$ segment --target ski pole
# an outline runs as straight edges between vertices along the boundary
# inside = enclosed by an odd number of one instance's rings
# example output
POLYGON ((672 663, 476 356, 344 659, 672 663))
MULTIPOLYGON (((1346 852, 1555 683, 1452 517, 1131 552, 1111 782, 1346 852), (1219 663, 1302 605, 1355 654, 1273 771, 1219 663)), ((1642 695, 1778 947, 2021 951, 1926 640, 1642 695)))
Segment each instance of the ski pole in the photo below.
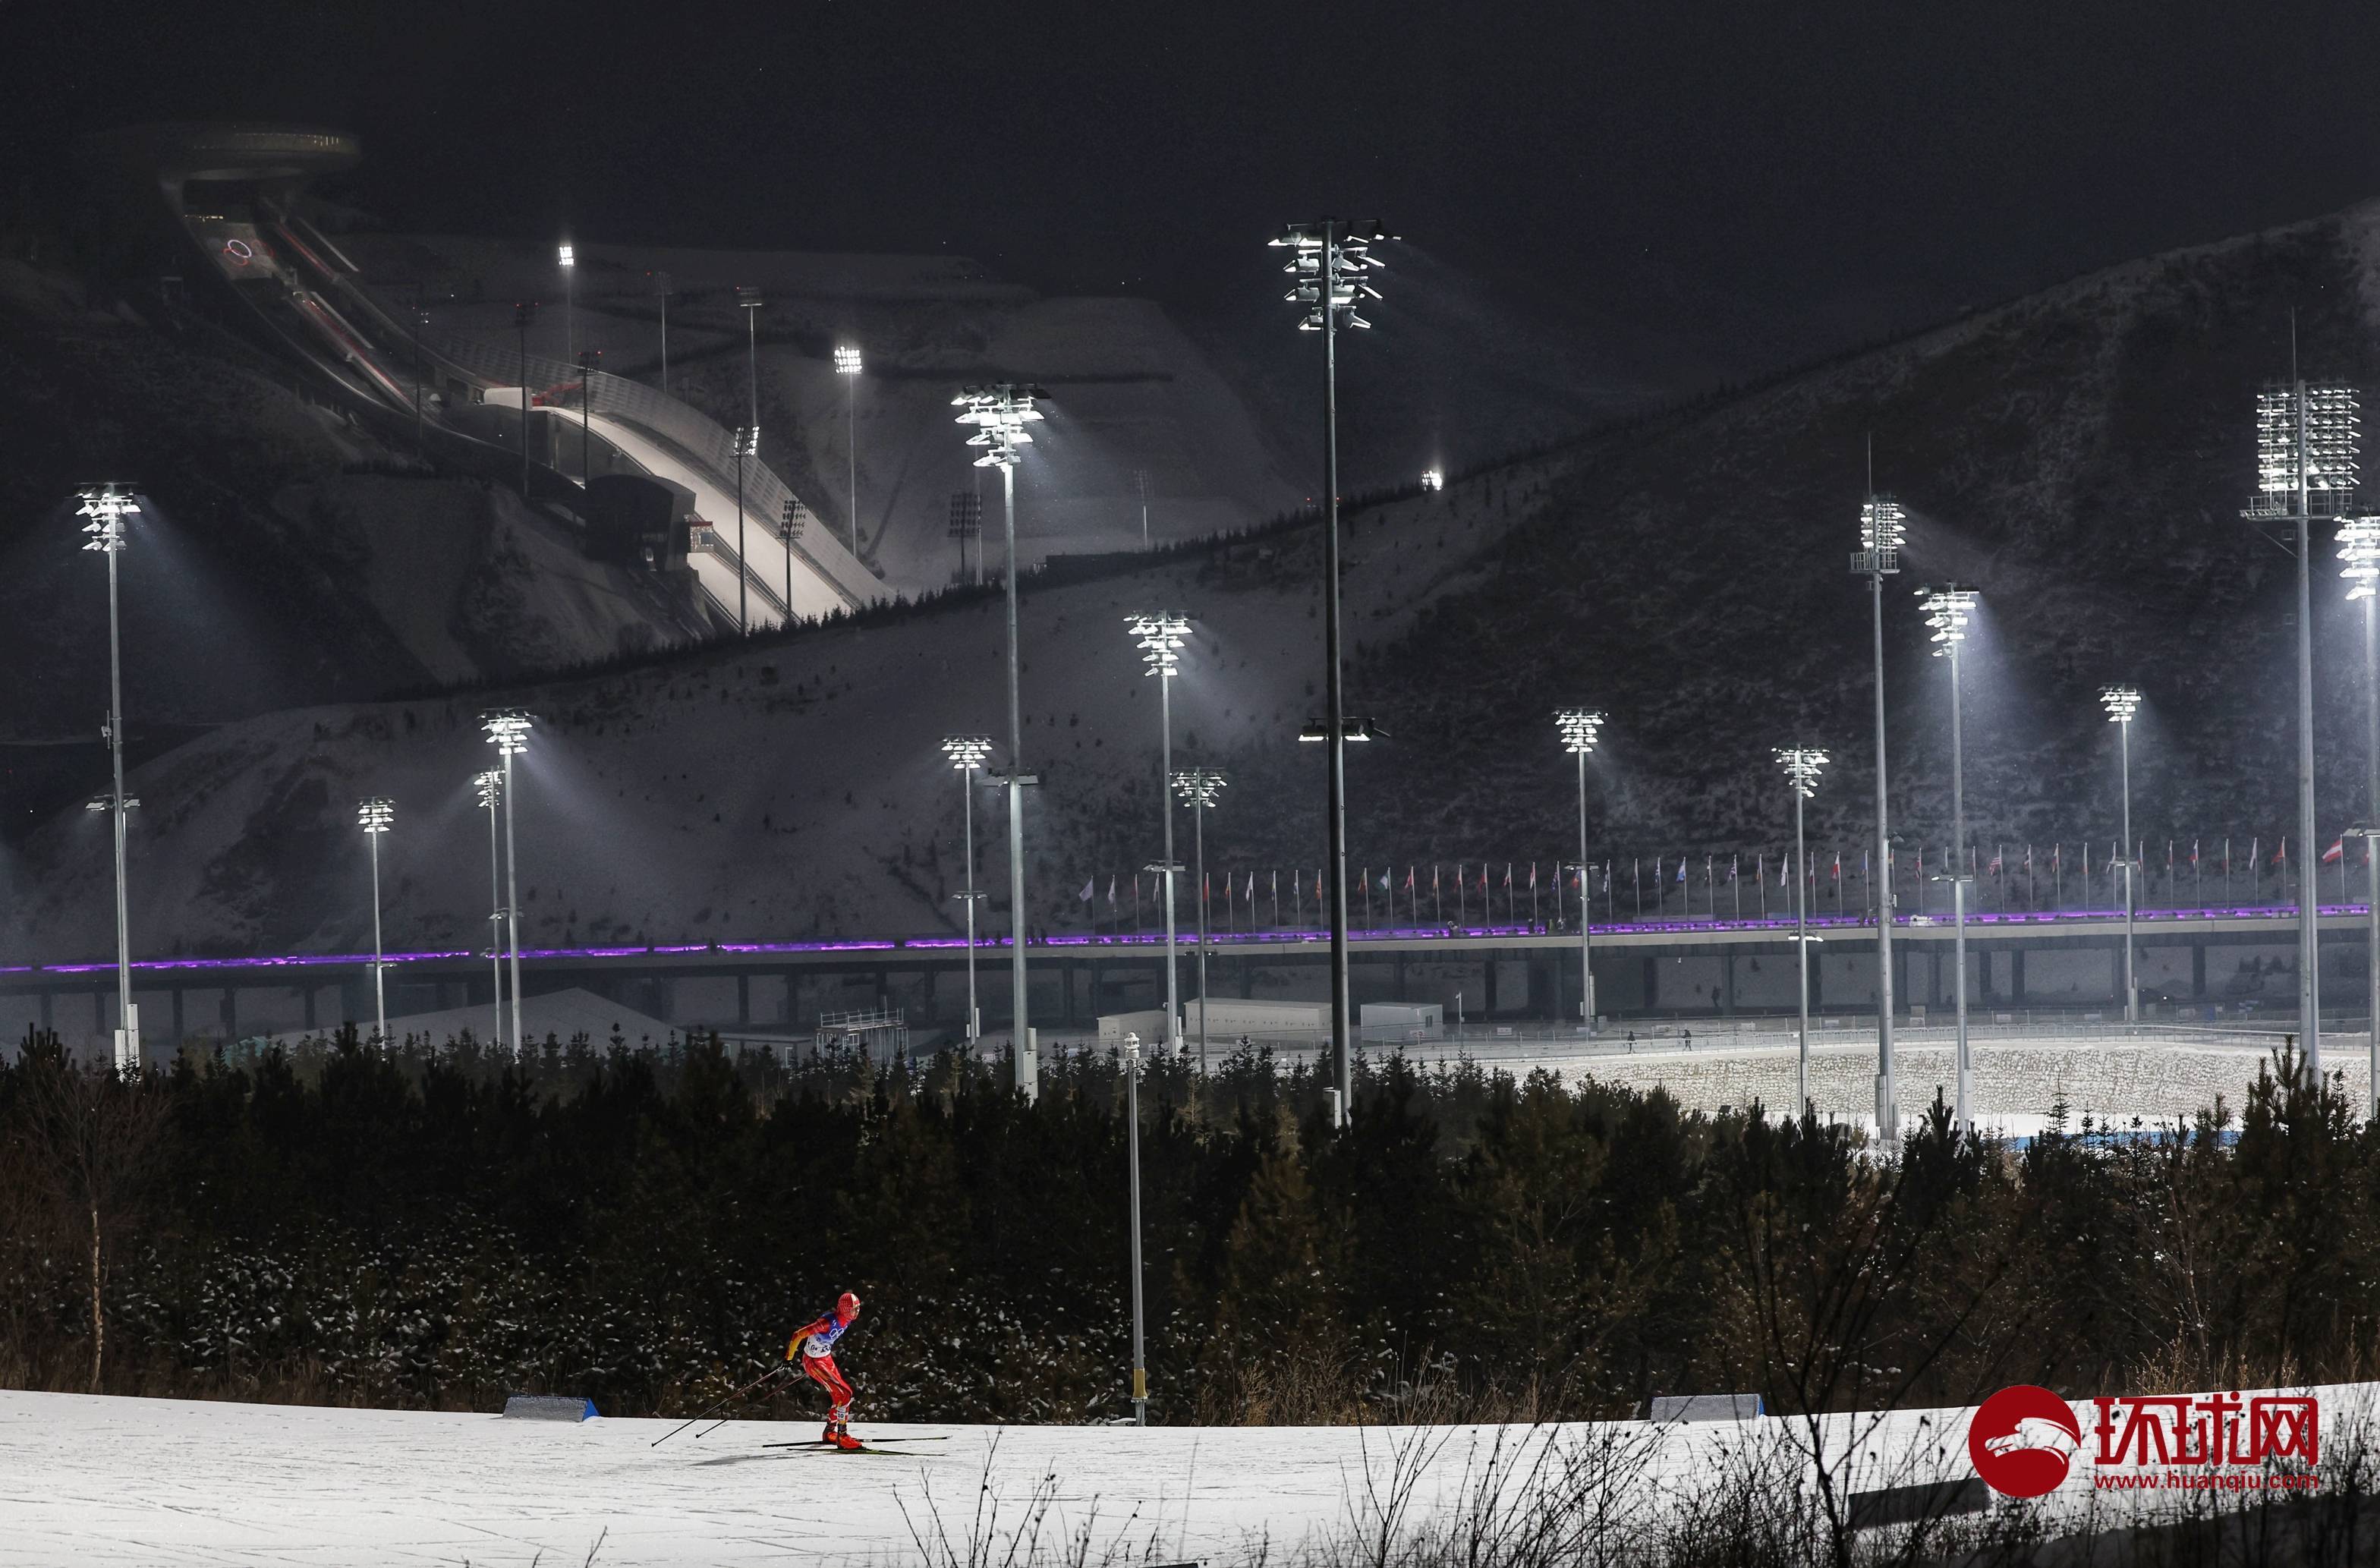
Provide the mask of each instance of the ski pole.
POLYGON ((780 1366, 715 1402, 693 1417, 686 1420, 648 1446, 655 1446, 690 1427, 703 1420, 718 1410, 725 1406, 783 1373, 786 1369, 786 1366, 780 1366))

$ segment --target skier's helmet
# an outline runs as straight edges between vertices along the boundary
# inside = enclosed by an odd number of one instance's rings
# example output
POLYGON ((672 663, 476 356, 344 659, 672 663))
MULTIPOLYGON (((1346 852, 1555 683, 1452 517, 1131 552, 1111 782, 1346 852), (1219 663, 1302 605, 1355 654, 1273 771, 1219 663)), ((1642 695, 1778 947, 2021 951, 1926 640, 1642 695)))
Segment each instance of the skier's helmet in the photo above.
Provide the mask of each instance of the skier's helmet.
POLYGON ((855 1293, 845 1292, 841 1295, 836 1305, 836 1314, 838 1318, 848 1319, 857 1314, 862 1305, 861 1300, 855 1293))

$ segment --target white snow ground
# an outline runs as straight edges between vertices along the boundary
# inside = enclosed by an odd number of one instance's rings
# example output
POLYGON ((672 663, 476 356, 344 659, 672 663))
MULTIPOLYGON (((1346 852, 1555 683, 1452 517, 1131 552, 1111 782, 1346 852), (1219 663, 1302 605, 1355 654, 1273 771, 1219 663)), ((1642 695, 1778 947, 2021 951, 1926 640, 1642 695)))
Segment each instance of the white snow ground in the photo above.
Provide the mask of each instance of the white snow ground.
MULTIPOLYGON (((1030 1526, 1038 1487, 1047 1509, 1033 1538, 1052 1555, 1087 1538, 1083 1560, 1248 1562, 1268 1543, 1272 1558, 1377 1522, 1372 1501, 1400 1464, 1416 1477, 1411 1522, 1447 1515, 1492 1452, 1550 1442, 1588 1463, 1619 1515, 1663 1509, 1726 1471, 1728 1453, 1797 1440, 1793 1424, 1779 1420, 1658 1428, 1637 1422, 1543 1428, 1260 1428, 860 1426, 877 1437, 941 1435, 909 1456, 764 1448, 814 1435, 808 1423, 738 1422, 652 1445, 674 1422, 601 1419, 577 1426, 473 1415, 270 1406, 0 1392, 0 1565, 127 1564, 702 1564, 949 1560, 924 1548, 946 1531, 960 1561, 1002 1559, 966 1551, 969 1534, 1005 1539, 1030 1526)), ((1834 1418, 1826 1441, 1859 1456, 1838 1471, 1852 1488, 1969 1478, 1965 1409, 1834 1418)), ((2094 1492, 2091 1465, 2081 1462, 2046 1505, 2056 1513, 2155 1506, 2156 1494, 2094 1492)), ((2335 1442, 2368 1416, 2378 1384, 2318 1389, 2325 1441, 2335 1442)))

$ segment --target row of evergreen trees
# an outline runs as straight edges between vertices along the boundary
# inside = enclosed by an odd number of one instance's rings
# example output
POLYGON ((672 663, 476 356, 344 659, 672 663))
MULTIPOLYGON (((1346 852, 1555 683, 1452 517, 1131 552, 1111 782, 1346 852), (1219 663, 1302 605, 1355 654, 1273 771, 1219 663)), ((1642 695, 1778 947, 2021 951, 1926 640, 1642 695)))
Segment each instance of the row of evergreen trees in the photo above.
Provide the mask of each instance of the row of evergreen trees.
MULTIPOLYGON (((219 1054, 127 1081, 34 1038, 0 1072, 0 1384, 485 1409, 517 1390, 589 1393, 609 1414, 688 1411, 781 1358, 787 1331, 850 1287, 869 1303, 843 1353, 868 1417, 1080 1421, 1128 1413, 1127 1163, 1118 1060, 1099 1052, 1055 1059, 1032 1106, 1005 1089, 1006 1070, 947 1053, 917 1064, 553 1043, 522 1062, 472 1045, 382 1056, 345 1039, 256 1054, 219 1054)), ((2263 1074, 2236 1119, 2221 1106, 2160 1136, 2078 1125, 2016 1149, 1957 1136, 1938 1107, 1888 1160, 1840 1129, 1739 1111, 1688 1115, 1663 1094, 1389 1060, 1359 1062, 1353 1128, 1326 1127, 1319 1071, 1244 1052, 1204 1079, 1180 1057, 1148 1066, 1140 1094, 1150 1380, 1157 1419, 1242 1422, 1626 1415, 1654 1393, 1757 1389, 1776 1410, 1969 1402, 2010 1380, 2077 1393, 2368 1376, 2380 1251, 2380 1137, 2284 1056, 2263 1074)), ((795 1387, 774 1407, 790 1416, 816 1402, 795 1387)))

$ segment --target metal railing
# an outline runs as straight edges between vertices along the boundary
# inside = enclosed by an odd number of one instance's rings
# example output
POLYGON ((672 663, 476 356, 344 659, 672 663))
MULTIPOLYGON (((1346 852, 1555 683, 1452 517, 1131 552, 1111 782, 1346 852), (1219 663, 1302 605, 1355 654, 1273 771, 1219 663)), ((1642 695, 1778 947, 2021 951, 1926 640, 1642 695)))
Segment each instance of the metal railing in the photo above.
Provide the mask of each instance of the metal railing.
MULTIPOLYGON (((585 385, 592 410, 637 426, 677 452, 710 482, 724 490, 735 490, 736 465, 733 434, 675 396, 601 370, 584 372, 577 367, 535 355, 526 357, 477 341, 442 334, 427 340, 440 354, 494 384, 511 386, 524 372, 536 386, 585 385)), ((829 529, 807 529, 791 544, 792 551, 853 610, 885 596, 885 588, 829 529)), ((774 525, 795 492, 762 462, 745 459, 743 486, 749 518, 759 520, 763 537, 783 547, 774 525)))

